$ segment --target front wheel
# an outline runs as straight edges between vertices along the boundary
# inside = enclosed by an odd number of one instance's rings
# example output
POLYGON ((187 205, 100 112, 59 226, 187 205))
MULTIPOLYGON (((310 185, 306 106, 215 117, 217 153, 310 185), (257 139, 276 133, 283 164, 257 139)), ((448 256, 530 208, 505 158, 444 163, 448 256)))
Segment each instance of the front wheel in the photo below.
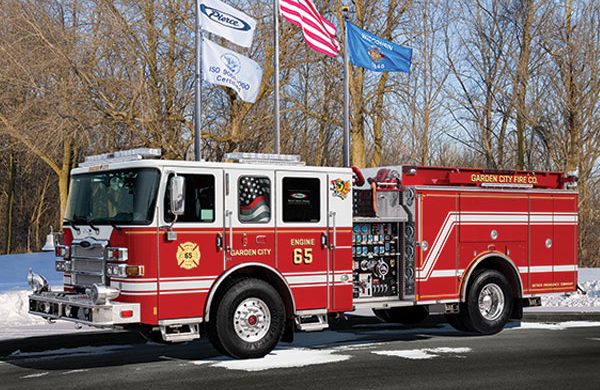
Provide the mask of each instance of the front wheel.
POLYGON ((468 330, 482 334, 494 334, 500 332, 509 320, 510 314, 512 310, 512 293, 510 285, 504 275, 494 270, 485 270, 475 275, 472 283, 468 289, 466 303, 461 306, 461 310, 459 314, 459 320, 468 330))
POLYGON ((209 334, 211 341, 217 349, 235 358, 260 358, 271 352, 280 340, 284 331, 285 319, 285 310, 284 305, 278 293, 270 284, 258 279, 241 279, 230 286, 218 302, 214 314, 209 323, 209 334))

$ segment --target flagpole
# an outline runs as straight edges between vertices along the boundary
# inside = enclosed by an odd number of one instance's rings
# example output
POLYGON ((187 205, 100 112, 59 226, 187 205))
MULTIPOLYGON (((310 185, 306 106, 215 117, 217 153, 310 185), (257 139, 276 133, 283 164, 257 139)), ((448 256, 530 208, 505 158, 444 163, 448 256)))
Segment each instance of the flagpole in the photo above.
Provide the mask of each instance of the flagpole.
POLYGON ((274 154, 280 154, 280 75, 279 52, 279 0, 274 0, 273 25, 274 23, 274 154))
POLYGON ((350 64, 349 59, 348 38, 347 23, 349 18, 348 14, 349 10, 349 6, 344 6, 342 9, 344 24, 344 109, 343 114, 344 118, 343 139, 343 164, 346 168, 350 166, 350 64))
POLYGON ((202 161, 201 142, 201 136, 202 114, 201 110, 202 100, 202 80, 201 76, 202 68, 202 36, 200 8, 200 0, 196 0, 196 20, 195 43, 196 56, 195 61, 195 88, 194 129, 195 157, 195 161, 202 161))

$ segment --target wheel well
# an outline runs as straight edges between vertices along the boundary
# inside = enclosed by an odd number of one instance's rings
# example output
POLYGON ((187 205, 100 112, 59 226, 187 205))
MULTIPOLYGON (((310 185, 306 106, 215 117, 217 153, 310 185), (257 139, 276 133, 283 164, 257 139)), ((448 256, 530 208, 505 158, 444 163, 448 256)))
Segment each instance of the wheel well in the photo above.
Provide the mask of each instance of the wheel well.
POLYGON ((210 321, 211 310, 213 309, 211 304, 217 297, 221 296, 236 279, 245 278, 253 278, 265 281, 275 288, 281 297, 285 307, 287 318, 291 318, 295 311, 295 304, 290 290, 282 276, 272 269, 264 265, 255 264, 257 265, 247 265, 240 268, 233 269, 216 282, 208 296, 205 308, 205 316, 204 318, 206 322, 210 321))
POLYGON ((517 270, 513 262, 509 259, 497 255, 493 255, 481 259, 467 271, 467 275, 465 279, 463 279, 461 287, 461 301, 465 302, 468 286, 471 281, 471 277, 480 271, 488 269, 498 271, 506 277, 511 287, 513 294, 513 298, 520 298, 522 295, 522 283, 517 270))

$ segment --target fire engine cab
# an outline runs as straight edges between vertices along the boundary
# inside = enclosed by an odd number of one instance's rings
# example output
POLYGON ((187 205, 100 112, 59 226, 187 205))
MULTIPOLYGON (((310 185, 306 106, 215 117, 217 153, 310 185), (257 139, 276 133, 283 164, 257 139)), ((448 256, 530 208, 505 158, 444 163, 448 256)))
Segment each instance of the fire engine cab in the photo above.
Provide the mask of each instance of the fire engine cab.
POLYGON ((51 291, 44 277, 30 271, 29 282, 34 291, 29 300, 30 313, 51 320, 59 319, 92 326, 153 332, 169 343, 193 340, 206 333, 217 350, 237 358, 264 357, 282 340, 291 341, 295 330, 310 331, 326 329, 331 316, 368 307, 383 321, 409 323, 421 321, 431 312, 444 313, 455 328, 485 334, 499 332, 510 318, 521 318, 523 306, 540 305, 540 294, 575 291, 577 278, 577 196, 574 178, 556 172, 514 171, 405 166, 364 169, 305 166, 297 156, 234 153, 223 163, 160 160, 160 149, 139 149, 89 157, 72 172, 61 244, 56 246, 56 270, 64 273, 64 289, 51 291))

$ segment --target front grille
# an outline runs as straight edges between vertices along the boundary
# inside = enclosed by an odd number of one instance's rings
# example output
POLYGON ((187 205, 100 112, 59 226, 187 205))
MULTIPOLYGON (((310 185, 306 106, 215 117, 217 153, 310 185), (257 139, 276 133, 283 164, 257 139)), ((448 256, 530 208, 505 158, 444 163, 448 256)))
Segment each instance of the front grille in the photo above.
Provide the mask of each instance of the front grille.
POLYGON ((104 257, 104 249, 106 245, 100 242, 97 242, 87 247, 83 247, 79 244, 74 244, 71 249, 71 253, 72 257, 75 257, 91 259, 98 259, 102 260, 104 257))
POLYGON ((104 284, 104 281, 103 276, 88 275, 82 274, 75 274, 72 276, 73 284, 77 287, 90 287, 94 284, 104 284))
POLYGON ((106 241, 100 241, 88 238, 80 241, 74 241, 71 247, 71 268, 72 282, 75 287, 80 287, 85 288, 90 287, 94 284, 106 284, 104 252, 108 242, 106 241))
POLYGON ((72 272, 77 273, 90 273, 101 274, 103 271, 103 259, 88 260, 90 259, 72 258, 72 272))

